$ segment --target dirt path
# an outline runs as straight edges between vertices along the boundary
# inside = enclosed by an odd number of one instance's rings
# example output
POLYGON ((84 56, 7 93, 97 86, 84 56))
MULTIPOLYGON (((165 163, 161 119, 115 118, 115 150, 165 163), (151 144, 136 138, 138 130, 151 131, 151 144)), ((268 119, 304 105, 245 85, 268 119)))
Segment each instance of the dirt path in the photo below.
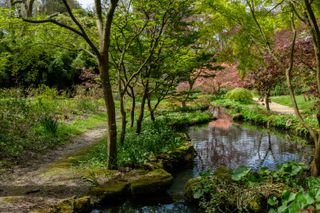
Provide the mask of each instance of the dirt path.
MULTIPOLYGON (((283 105, 273 102, 272 102, 268 105, 270 105, 270 110, 276 112, 283 114, 294 114, 294 109, 290 107, 283 105)), ((253 100, 257 103, 261 105, 264 105, 264 102, 259 101, 258 98, 253 98, 253 100)))
POLYGON ((102 138, 106 131, 105 129, 94 129, 72 139, 72 142, 58 148, 50 152, 45 155, 29 161, 22 166, 17 166, 1 175, 0 173, 0 212, 12 212, 16 213, 23 212, 28 212, 31 208, 47 206, 60 200, 80 193, 84 190, 86 190, 86 185, 90 186, 70 169, 70 162, 64 161, 67 159, 73 154, 89 147, 97 143, 98 139, 102 138))

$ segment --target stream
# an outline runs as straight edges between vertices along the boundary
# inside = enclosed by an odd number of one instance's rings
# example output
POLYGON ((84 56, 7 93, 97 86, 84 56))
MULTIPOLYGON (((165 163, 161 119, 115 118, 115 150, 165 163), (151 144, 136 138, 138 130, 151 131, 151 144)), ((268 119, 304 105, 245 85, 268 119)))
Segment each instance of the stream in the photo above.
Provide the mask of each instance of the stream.
POLYGON ((183 201, 183 189, 186 182, 191 178, 199 176, 202 172, 213 171, 220 166, 224 165, 230 168, 236 168, 240 166, 247 166, 257 171, 261 167, 267 167, 274 170, 278 164, 284 163, 290 161, 299 161, 307 163, 310 161, 310 154, 312 150, 311 146, 306 146, 306 141, 300 138, 295 138, 283 133, 266 129, 259 128, 245 124, 232 124, 222 120, 218 120, 202 126, 196 126, 189 128, 188 133, 191 139, 197 154, 194 160, 194 164, 193 168, 183 170, 176 175, 172 185, 165 195, 158 195, 150 196, 141 200, 127 201, 121 205, 102 210, 94 210, 90 213, 110 213, 127 212, 142 213, 183 212, 199 212, 199 210, 186 205, 183 201))

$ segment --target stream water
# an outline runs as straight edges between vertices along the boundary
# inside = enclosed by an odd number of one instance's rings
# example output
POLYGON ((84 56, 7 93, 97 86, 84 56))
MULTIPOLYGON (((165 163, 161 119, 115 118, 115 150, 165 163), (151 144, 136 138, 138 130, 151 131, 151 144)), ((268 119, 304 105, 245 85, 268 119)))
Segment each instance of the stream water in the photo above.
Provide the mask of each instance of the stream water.
POLYGON ((137 212, 151 213, 155 212, 159 213, 166 212, 200 212, 198 210, 186 205, 183 201, 183 188, 186 182, 191 178, 199 176, 201 172, 209 171, 213 171, 219 166, 224 165, 230 168, 235 168, 244 165, 256 170, 263 166, 273 169, 279 164, 290 161, 300 161, 308 163, 310 160, 311 147, 305 145, 306 141, 298 138, 294 138, 287 134, 282 133, 243 124, 235 124, 231 125, 228 121, 218 120, 203 126, 196 126, 189 129, 188 134, 192 140, 197 155, 195 159, 193 168, 183 170, 177 174, 171 187, 165 195, 156 195, 136 201, 128 201, 121 205, 103 210, 95 210, 91 213, 100 213, 137 212))

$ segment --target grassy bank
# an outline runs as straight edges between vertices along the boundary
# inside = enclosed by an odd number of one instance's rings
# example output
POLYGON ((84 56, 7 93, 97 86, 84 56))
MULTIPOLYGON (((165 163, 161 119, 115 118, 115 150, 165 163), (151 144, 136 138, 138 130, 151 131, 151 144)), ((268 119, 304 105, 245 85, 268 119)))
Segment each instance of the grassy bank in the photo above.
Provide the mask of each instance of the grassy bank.
POLYGON ((42 152, 48 149, 68 142, 71 137, 82 133, 88 129, 103 125, 106 121, 106 117, 103 111, 103 102, 93 98, 85 97, 67 98, 62 95, 57 95, 56 91, 47 88, 47 92, 35 93, 33 96, 25 97, 18 91, 6 90, 0 90, 0 160, 2 164, 18 162, 26 153, 37 153, 42 152))

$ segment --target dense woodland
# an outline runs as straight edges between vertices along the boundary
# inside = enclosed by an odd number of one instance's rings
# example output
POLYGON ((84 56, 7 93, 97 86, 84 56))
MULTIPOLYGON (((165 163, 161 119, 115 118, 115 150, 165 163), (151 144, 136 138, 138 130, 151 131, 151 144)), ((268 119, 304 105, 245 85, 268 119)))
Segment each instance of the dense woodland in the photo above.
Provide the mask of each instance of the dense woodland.
MULTIPOLYGON (((107 129, 107 139, 86 154, 80 165, 84 167, 95 167, 111 169, 136 168, 152 156, 171 151, 184 144, 179 132, 187 126, 210 121, 216 106, 225 107, 231 116, 260 125, 294 132, 308 139, 314 147, 310 166, 295 165, 292 178, 297 175, 320 176, 320 1, 316 0, 117 0, 94 0, 89 8, 83 8, 81 0, 0 0, 0 171, 6 171, 13 166, 22 164, 29 156, 48 153, 52 149, 67 144, 75 136, 101 126, 107 129), (276 102, 294 108, 294 117, 270 112, 270 102, 276 102), (260 108, 253 102, 252 97, 263 100, 265 109, 260 108)), ((228 204, 224 202, 225 208, 219 208, 218 198, 211 194, 211 200, 206 196, 216 189, 208 187, 194 196, 201 199, 200 206, 207 210, 226 211, 228 204)), ((283 203, 274 195, 268 195, 268 205, 275 208, 293 201, 283 197, 283 203)), ((320 209, 320 188, 312 202, 298 208, 320 209)), ((251 181, 248 170, 241 170, 239 180, 244 176, 247 183, 251 181)), ((262 185, 267 178, 261 173, 255 177, 262 185)), ((234 183, 230 183, 229 193, 236 194, 233 190, 238 190, 234 183)), ((299 180, 293 179, 304 188, 308 188, 299 180)), ((214 176, 209 185, 218 183, 214 176)), ((279 179, 280 173, 271 173, 279 179)), ((291 180, 285 179, 287 185, 291 180)))

